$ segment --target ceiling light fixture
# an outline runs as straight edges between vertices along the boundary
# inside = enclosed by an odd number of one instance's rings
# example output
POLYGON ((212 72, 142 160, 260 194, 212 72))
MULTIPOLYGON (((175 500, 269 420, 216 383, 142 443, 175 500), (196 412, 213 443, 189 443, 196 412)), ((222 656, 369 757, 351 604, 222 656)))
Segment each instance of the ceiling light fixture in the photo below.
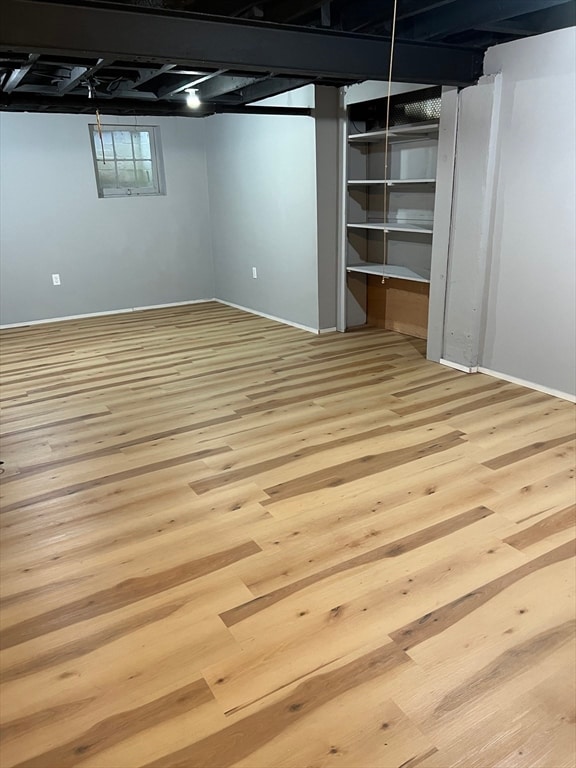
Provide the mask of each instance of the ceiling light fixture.
POLYGON ((196 109, 201 106, 201 101, 198 95, 197 89, 191 88, 186 90, 187 95, 186 102, 188 107, 192 109, 196 109))

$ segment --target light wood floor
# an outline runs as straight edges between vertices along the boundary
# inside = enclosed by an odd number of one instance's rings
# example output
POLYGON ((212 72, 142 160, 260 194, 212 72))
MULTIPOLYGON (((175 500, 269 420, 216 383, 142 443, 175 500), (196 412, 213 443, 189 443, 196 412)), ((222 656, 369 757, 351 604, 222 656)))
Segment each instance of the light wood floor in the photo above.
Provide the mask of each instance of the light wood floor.
POLYGON ((319 337, 217 305, 209 304, 13 330, 3 333, 2 554, 2 768, 225 768, 573 768, 575 752, 574 408, 569 403, 482 375, 468 376, 424 360, 423 343, 379 330, 319 337))

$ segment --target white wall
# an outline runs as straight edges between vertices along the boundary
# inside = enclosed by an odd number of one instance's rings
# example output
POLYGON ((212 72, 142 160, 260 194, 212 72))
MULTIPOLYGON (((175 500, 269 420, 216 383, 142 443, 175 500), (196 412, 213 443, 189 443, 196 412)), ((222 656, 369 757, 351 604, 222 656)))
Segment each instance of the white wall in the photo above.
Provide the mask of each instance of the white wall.
MULTIPOLYGON (((6 324, 213 297, 214 293, 207 185, 206 121, 181 118, 138 118, 140 124, 160 126, 167 192, 165 196, 101 199, 97 196, 88 126, 95 118, 87 116, 0 113, 0 276, 1 324, 6 324), (61 287, 52 287, 51 273, 61 274, 61 287)), ((103 123, 134 123, 134 118, 103 117, 103 123)))
POLYGON ((570 28, 496 47, 487 52, 484 66, 487 73, 502 72, 502 91, 499 127, 499 157, 485 333, 481 364, 487 368, 570 394, 576 393, 576 28, 570 28))
POLYGON ((319 328, 317 249, 315 133, 314 118, 307 116, 273 116, 221 115, 208 118, 210 208, 213 231, 213 247, 216 296, 223 300, 315 329, 319 328), (252 267, 257 269, 258 279, 252 279, 252 267))

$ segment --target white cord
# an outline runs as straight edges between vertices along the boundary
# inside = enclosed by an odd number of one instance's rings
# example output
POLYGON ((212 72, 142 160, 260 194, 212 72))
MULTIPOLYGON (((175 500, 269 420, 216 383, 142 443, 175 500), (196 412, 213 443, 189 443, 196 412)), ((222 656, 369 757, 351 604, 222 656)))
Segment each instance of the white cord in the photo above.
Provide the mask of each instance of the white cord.
MULTIPOLYGON (((398 0, 394 0, 390 47, 389 73, 388 80, 388 90, 386 111, 385 134, 384 159, 385 164, 384 173, 384 192, 383 197, 384 217, 385 221, 387 217, 388 189, 388 181, 389 157, 388 153, 389 147, 390 102, 391 98, 392 75, 396 28, 397 10, 398 0)), ((387 262, 387 237, 388 233, 384 230, 383 235, 384 239, 383 246, 383 269, 387 262)), ((382 280, 384 284, 385 278, 383 273, 382 280)))

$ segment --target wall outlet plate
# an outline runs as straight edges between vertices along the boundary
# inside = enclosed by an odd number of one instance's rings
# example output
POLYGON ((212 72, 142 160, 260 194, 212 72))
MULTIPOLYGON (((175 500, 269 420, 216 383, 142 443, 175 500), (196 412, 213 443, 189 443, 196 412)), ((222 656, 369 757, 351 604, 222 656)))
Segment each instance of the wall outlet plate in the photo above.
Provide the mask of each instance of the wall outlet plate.
POLYGON ((60 275, 58 274, 52 274, 52 282, 54 286, 58 286, 61 285, 60 275))
POLYGON ((252 267, 252 277, 255 279, 257 279, 258 275, 257 274, 257 269, 256 267, 252 267))

